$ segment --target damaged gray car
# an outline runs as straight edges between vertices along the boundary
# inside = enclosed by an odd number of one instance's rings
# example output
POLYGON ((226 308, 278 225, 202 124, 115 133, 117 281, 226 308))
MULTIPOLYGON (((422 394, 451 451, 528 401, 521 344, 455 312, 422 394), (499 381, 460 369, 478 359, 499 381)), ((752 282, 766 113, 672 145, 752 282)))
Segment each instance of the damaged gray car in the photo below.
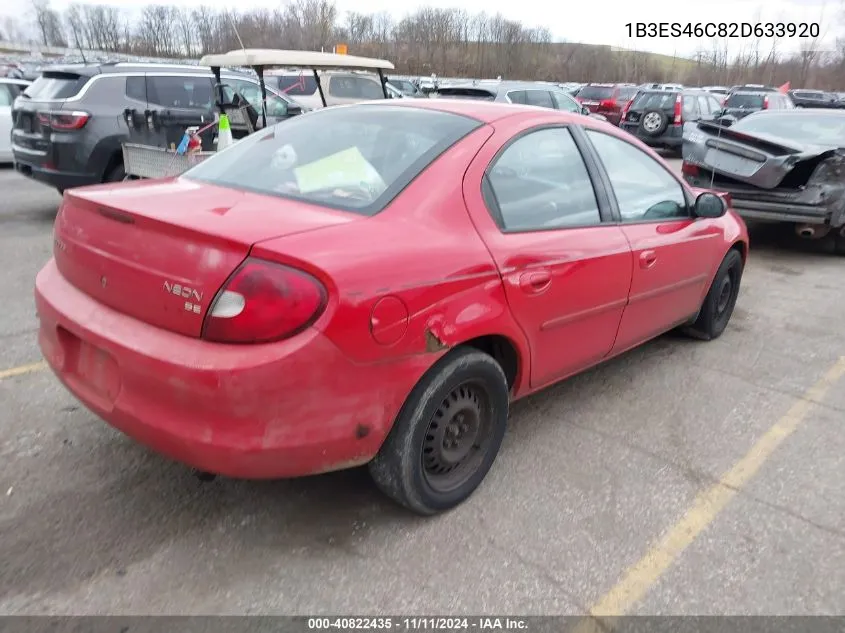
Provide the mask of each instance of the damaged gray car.
POLYGON ((744 218, 793 224, 798 235, 807 239, 832 239, 835 252, 845 255, 845 111, 783 110, 750 114, 730 127, 703 121, 685 126, 683 137, 683 159, 682 172, 686 181, 694 187, 711 188, 729 193, 736 212, 744 218))

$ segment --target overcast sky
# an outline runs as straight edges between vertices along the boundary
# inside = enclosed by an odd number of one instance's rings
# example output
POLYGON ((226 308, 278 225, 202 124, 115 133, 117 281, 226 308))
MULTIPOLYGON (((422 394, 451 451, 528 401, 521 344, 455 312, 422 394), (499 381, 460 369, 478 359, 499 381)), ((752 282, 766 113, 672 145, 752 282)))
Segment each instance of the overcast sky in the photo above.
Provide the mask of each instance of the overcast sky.
MULTIPOLYGON (((531 26, 543 25, 549 28, 557 40, 608 45, 667 54, 691 56, 700 48, 711 49, 713 40, 684 37, 676 38, 630 38, 625 24, 651 20, 682 24, 715 22, 746 23, 819 23, 822 41, 817 48, 832 49, 835 38, 845 36, 845 0, 521 0, 432 0, 421 2, 414 0, 335 0, 341 15, 349 10, 365 13, 387 11, 397 18, 422 6, 449 8, 457 6, 471 12, 500 13, 531 26)), ((243 9, 249 6, 274 8, 280 5, 279 0, 244 0, 234 3, 229 0, 171 0, 165 3, 194 7, 202 4, 223 8, 235 6, 243 9)), ((806 40, 795 38, 781 38, 776 45, 781 52, 797 51, 806 40)), ((749 43, 747 39, 738 38, 730 41, 731 50, 736 50, 749 43)), ((0 11, 6 14, 19 13, 22 2, 13 9, 10 1, 0 11)), ((65 9, 71 0, 52 0, 52 7, 65 9)), ((138 7, 137 0, 122 2, 114 0, 110 4, 138 7)), ((771 39, 760 44, 764 49, 771 48, 771 39)))

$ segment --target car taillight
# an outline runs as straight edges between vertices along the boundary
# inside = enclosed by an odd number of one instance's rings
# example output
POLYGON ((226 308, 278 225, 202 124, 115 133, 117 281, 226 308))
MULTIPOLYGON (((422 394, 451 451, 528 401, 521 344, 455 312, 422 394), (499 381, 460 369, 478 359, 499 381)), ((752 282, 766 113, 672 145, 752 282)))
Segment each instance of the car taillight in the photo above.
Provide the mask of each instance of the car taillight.
POLYGON ((682 96, 679 94, 676 98, 674 108, 673 125, 680 125, 683 123, 682 112, 682 96))
POLYGON ((85 126, 91 116, 86 112, 77 111, 67 112, 57 111, 55 112, 38 112, 37 117, 41 126, 58 130, 78 130, 85 126))
POLYGON ((764 109, 764 110, 769 108, 769 101, 768 96, 764 96, 762 109, 764 109))
POLYGON ((283 265, 252 258, 248 258, 232 275, 214 299, 203 326, 202 339, 223 343, 261 343, 275 341, 291 337, 307 328, 322 314, 327 302, 327 292, 323 285, 308 273, 283 265))
POLYGON ((609 99, 605 99, 600 101, 599 106, 598 106, 600 110, 613 110, 616 106, 616 98, 611 98, 609 99))
POLYGON ((627 114, 633 102, 633 99, 629 100, 628 100, 623 109, 622 112, 621 118, 624 119, 627 117, 627 114))
POLYGON ((681 168, 682 174, 691 176, 695 177, 699 175, 699 166, 684 161, 681 168))

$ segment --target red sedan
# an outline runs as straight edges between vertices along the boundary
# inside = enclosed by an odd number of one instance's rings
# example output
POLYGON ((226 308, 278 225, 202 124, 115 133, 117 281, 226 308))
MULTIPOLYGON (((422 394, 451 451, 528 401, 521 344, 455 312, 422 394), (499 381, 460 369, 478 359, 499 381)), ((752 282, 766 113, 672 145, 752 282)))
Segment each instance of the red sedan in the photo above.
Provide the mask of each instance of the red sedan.
POLYGON ((505 432, 510 402, 603 361, 679 326, 702 340, 720 336, 735 306, 748 247, 747 229, 720 195, 691 189, 650 149, 608 124, 577 115, 524 106, 445 100, 407 100, 322 109, 254 134, 175 179, 85 187, 66 192, 55 223, 54 257, 36 277, 41 352, 63 383, 92 411, 139 442, 202 471, 242 478, 294 477, 367 464, 379 488, 418 514, 431 514, 457 505, 474 491, 491 467, 505 432))

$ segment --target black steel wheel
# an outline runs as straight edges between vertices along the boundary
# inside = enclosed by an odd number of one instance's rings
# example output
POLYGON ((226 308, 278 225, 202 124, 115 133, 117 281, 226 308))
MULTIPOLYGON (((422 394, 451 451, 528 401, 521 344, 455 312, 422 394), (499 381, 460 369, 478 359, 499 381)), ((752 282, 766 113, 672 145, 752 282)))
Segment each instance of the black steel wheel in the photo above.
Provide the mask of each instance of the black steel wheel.
POLYGON ((739 293, 743 269, 743 262, 741 254, 735 249, 731 249, 723 260, 716 274, 697 318, 694 323, 683 330, 691 336, 704 340, 711 340, 717 338, 722 334, 731 318, 739 293))
POLYGON ((423 442, 422 458, 424 475, 429 485, 435 490, 447 492, 461 486, 478 467, 492 438, 490 431, 491 407, 485 386, 469 381, 454 388, 444 399, 431 418, 423 442))
POLYGON ((447 510, 460 504, 473 493, 485 477, 497 455, 506 428, 509 400, 509 389, 503 369, 491 356, 473 348, 456 348, 439 360, 412 390, 384 444, 369 466, 372 478, 382 491, 397 502, 419 514, 428 515, 447 510))

